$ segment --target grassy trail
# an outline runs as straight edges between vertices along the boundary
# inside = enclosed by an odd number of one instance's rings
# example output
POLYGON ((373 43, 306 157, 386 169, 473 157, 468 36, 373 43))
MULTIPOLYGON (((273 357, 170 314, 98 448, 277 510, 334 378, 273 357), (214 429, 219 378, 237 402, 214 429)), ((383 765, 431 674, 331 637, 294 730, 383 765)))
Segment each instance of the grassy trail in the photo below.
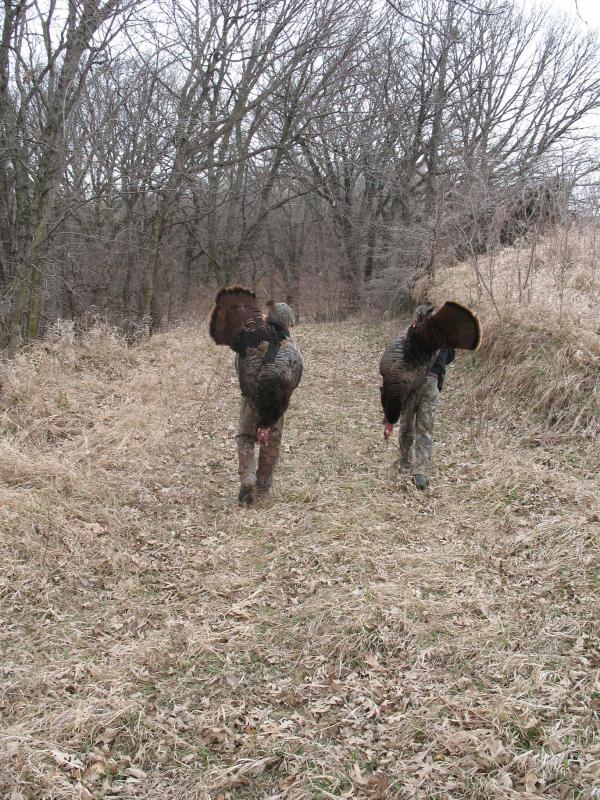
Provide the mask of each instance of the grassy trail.
POLYGON ((286 419, 282 458, 270 507, 239 510, 235 504, 237 489, 235 434, 238 397, 230 353, 212 346, 203 330, 184 329, 158 336, 131 351, 105 332, 79 346, 58 341, 4 366, 0 455, 0 652, 0 796, 11 798, 240 798, 590 798, 600 781, 597 619, 599 501, 597 478, 578 462, 576 444, 568 453, 530 438, 516 415, 512 425, 489 419, 468 404, 477 374, 465 355, 450 370, 440 405, 431 489, 420 494, 395 466, 395 447, 383 444, 377 373, 378 356, 393 334, 391 327, 343 324, 298 327, 306 371, 286 419))

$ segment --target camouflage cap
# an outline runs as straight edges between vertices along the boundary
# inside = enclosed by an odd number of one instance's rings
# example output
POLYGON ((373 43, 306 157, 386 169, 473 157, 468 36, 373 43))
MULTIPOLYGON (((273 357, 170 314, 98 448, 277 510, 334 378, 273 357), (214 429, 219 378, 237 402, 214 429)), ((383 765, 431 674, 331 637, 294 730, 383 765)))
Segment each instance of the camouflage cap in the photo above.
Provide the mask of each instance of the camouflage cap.
POLYGON ((426 317, 430 315, 434 310, 434 306, 430 304, 422 304, 416 307, 414 314, 415 321, 420 322, 426 317))
POLYGON ((266 304, 269 309, 267 320, 273 322, 279 322, 287 328, 294 326, 294 316, 291 307, 285 303, 276 303, 270 301, 266 304))

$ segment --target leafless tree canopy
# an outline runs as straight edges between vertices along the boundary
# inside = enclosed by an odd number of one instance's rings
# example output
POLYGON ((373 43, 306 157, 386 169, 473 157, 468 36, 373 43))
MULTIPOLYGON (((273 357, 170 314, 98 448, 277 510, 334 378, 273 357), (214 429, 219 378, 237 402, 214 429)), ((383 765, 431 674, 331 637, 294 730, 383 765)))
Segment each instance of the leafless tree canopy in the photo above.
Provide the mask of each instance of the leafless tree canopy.
POLYGON ((383 4, 362 0, 164 0, 143 4, 133 0, 3 0, 0 38, 0 319, 4 341, 13 349, 56 317, 76 318, 91 310, 152 327, 204 309, 215 285, 239 279, 318 315, 352 312, 365 297, 385 308, 417 273, 435 274, 436 259, 475 253, 516 239, 531 225, 564 213, 564 201, 599 162, 589 121, 600 106, 600 50, 595 36, 541 11, 526 12, 501 1, 424 0, 383 4))

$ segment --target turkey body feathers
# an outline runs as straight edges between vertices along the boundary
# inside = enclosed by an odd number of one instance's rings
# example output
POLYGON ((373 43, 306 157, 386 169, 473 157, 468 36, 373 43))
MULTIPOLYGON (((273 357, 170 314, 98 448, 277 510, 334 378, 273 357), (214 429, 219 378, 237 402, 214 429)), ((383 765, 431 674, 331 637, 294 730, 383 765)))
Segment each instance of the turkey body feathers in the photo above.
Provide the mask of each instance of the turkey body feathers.
POLYGON ((286 338, 280 344, 275 355, 269 352, 271 348, 266 343, 255 349, 248 349, 245 356, 238 358, 238 371, 241 391, 253 404, 258 414, 260 427, 271 427, 287 410, 293 392, 298 385, 302 375, 302 358, 297 346, 290 338, 286 338))
POLYGON ((251 290, 236 286, 222 289, 217 294, 209 325, 210 335, 216 343, 230 346, 238 355, 236 366, 242 393, 254 406, 259 418, 259 427, 269 428, 285 413, 294 390, 300 381, 302 373, 302 360, 299 349, 290 337, 285 327, 277 321, 270 323, 266 321, 254 294, 251 290))
POLYGON ((416 393, 425 380, 431 365, 435 357, 436 350, 424 347, 421 338, 410 328, 408 333, 395 341, 385 350, 380 362, 380 373, 383 379, 381 390, 381 400, 386 421, 393 424, 397 422, 401 414, 408 406, 411 399, 416 397, 416 393))
POLYGON ((444 348, 477 349, 481 340, 481 330, 479 320, 473 312, 458 303, 446 302, 439 310, 417 323, 410 326, 407 332, 386 348, 380 362, 380 373, 383 379, 381 390, 381 401, 387 423, 395 424, 402 413, 415 403, 439 349, 444 348))

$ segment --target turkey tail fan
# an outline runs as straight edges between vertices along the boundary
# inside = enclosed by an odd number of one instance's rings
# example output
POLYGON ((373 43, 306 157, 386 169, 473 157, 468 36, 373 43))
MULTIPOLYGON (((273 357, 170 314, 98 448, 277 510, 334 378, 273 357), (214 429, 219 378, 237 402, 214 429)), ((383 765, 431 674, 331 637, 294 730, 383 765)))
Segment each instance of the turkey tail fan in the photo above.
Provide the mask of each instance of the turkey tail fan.
POLYGON ((436 312, 425 319, 422 325, 422 335, 426 342, 437 348, 454 348, 470 350, 477 350, 481 341, 481 327, 478 317, 474 312, 458 303, 449 300, 436 312))
POLYGON ((240 329, 248 323, 256 323, 263 324, 264 318, 255 294, 252 290, 239 286, 224 287, 217 293, 214 306, 210 316, 209 327, 210 336, 218 344, 233 347, 234 340, 240 329))

